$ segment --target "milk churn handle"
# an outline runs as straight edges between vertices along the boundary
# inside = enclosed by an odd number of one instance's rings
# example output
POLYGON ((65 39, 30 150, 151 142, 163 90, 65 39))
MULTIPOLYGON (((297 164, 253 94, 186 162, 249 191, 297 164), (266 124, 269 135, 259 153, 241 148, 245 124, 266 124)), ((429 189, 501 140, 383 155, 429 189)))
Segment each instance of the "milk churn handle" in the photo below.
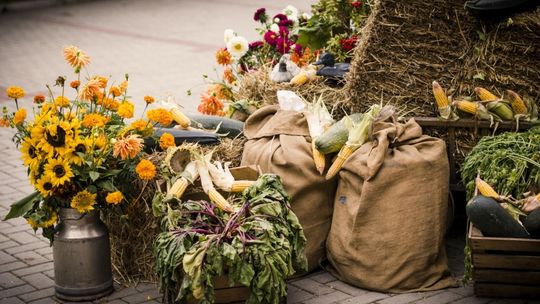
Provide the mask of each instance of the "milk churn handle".
POLYGON ((85 215, 86 217, 86 213, 82 213, 79 217, 76 217, 72 218, 68 216, 67 218, 66 216, 66 219, 73 220, 79 220, 83 218, 85 215))

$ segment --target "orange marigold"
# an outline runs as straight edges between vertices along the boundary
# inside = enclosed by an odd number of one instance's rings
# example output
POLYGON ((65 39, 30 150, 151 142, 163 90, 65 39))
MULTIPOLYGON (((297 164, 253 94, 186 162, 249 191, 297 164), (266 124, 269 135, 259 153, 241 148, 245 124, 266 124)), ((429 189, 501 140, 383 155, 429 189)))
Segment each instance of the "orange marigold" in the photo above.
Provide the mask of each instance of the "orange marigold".
POLYGON ((102 89, 106 87, 108 82, 108 79, 106 77, 102 76, 97 75, 99 76, 95 76, 91 79, 95 79, 99 81, 99 85, 102 89))
POLYGON ((113 111, 117 111, 119 107, 119 103, 116 101, 110 98, 105 98, 102 103, 103 106, 108 110, 113 111))
POLYGON ((117 97, 121 95, 121 92, 119 87, 117 86, 112 86, 109 90, 110 94, 114 97, 117 97))
POLYGON ((76 89, 80 86, 80 81, 76 80, 75 80, 71 82, 70 85, 71 88, 76 89))
POLYGON ((143 131, 150 126, 148 121, 141 119, 139 119, 132 122, 129 127, 131 129, 139 131, 143 131))
POLYGON ((63 50, 63 54, 65 59, 72 67, 76 69, 80 69, 84 67, 90 63, 90 57, 84 52, 77 47, 72 45, 68 46, 66 46, 63 50))
POLYGON ((91 113, 85 115, 82 122, 82 126, 89 128, 94 127, 102 127, 107 123, 108 119, 102 115, 97 113, 91 113))
POLYGON ((45 102, 46 97, 43 95, 40 94, 33 97, 35 98, 33 99, 34 103, 39 104, 43 103, 44 102, 45 102))
POLYGON ((217 51, 215 55, 217 63, 221 65, 228 65, 232 63, 232 57, 231 55, 226 48, 222 48, 217 51))
POLYGON ((0 127, 9 127, 10 125, 9 120, 8 120, 4 118, 0 118, 0 127))
POLYGON ((25 93, 25 92, 21 87, 17 86, 11 86, 6 89, 6 93, 9 98, 18 99, 24 97, 25 93))
POLYGON ((79 98, 82 100, 93 101, 94 97, 98 97, 101 93, 100 89, 100 84, 99 80, 95 79, 91 79, 79 92, 79 98))
POLYGON ((158 108, 159 109, 154 109, 147 111, 147 116, 149 120, 156 122, 162 125, 163 126, 167 126, 171 124, 173 120, 172 114, 167 110, 166 109, 158 108))
POLYGON ((224 115, 223 111, 224 105, 216 96, 212 95, 204 94, 205 95, 201 95, 201 102, 198 107, 198 111, 204 114, 209 115, 224 115))
POLYGON ((115 191, 115 192, 108 193, 105 199, 108 204, 118 205, 124 198, 123 194, 119 191, 115 191))
POLYGON ((125 93, 127 89, 128 83, 128 82, 129 81, 125 80, 120 84, 119 88, 121 93, 125 93))
POLYGON ((233 73, 232 68, 228 67, 226 69, 225 67, 223 74, 223 78, 226 82, 230 84, 234 84, 236 82, 236 78, 233 73))
POLYGON ((22 124, 26 118, 27 114, 27 113, 26 109, 22 108, 15 112, 13 120, 13 123, 16 125, 22 124))
POLYGON ((142 159, 138 164, 135 169, 136 172, 141 179, 146 180, 150 180, 154 178, 156 174, 156 168, 154 164, 150 161, 145 159, 142 159))
POLYGON ((154 97, 150 96, 144 96, 144 100, 147 104, 151 104, 155 102, 155 101, 154 97))
POLYGON ((175 139, 173 135, 169 133, 163 133, 160 138, 159 140, 159 144, 161 148, 161 149, 165 150, 170 147, 175 147, 175 139))
POLYGON ((68 98, 64 96, 59 96, 55 98, 54 102, 57 107, 68 107, 70 104, 70 102, 68 98))
POLYGON ((217 97, 218 99, 223 100, 230 100, 233 98, 233 94, 230 88, 229 88, 222 84, 218 83, 214 84, 208 88, 207 93, 209 95, 213 95, 217 97))
POLYGON ((113 156, 116 157, 120 156, 122 160, 135 158, 137 154, 141 151, 143 145, 142 140, 139 135, 129 135, 129 136, 119 139, 114 143, 113 152, 113 156))
POLYGON ((118 109, 117 111, 118 115, 122 117, 123 118, 132 118, 134 114, 134 106, 131 102, 127 101, 123 101, 118 107, 118 109))

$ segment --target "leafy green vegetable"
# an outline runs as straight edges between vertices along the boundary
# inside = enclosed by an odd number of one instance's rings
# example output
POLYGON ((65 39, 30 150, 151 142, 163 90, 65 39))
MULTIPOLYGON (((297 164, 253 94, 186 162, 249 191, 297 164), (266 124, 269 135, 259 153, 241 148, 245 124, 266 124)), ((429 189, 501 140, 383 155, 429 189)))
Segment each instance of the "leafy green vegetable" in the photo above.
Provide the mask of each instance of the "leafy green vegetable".
POLYGON ((156 259, 156 267, 166 298, 182 304, 192 299, 200 303, 212 303, 214 299, 214 277, 228 275, 230 286, 237 285, 247 286, 251 292, 247 303, 267 303, 278 304, 280 300, 286 296, 286 278, 291 276, 298 270, 307 270, 307 263, 304 253, 306 241, 301 225, 289 205, 290 200, 278 176, 268 174, 262 176, 249 188, 244 191, 236 212, 228 215, 206 201, 189 201, 178 204, 178 209, 173 211, 169 206, 168 214, 163 220, 168 230, 159 234, 154 244, 154 252, 156 259))
POLYGON ((509 132, 494 136, 489 136, 483 137, 466 158, 461 169, 461 174, 463 182, 467 189, 467 197, 471 198, 474 192, 476 175, 480 174, 481 178, 489 184, 501 195, 511 195, 515 198, 520 198, 526 191, 536 191, 540 190, 540 132, 537 130, 531 130, 527 132, 509 132))

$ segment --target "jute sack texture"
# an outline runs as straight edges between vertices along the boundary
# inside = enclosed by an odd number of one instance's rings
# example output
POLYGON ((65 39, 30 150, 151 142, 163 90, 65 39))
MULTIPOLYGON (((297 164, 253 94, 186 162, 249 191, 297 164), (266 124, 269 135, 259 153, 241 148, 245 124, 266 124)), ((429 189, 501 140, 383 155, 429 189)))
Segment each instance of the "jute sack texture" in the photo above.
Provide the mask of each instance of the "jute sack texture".
POLYGON ((444 244, 449 184, 449 168, 444 141, 424 135, 420 126, 412 119, 404 124, 395 122, 394 118, 373 123, 372 140, 363 145, 351 155, 340 172, 335 198, 333 220, 327 243, 328 257, 334 269, 334 273, 344 281, 356 286, 373 290, 396 293, 435 290, 456 285, 450 274, 444 244))
POLYGON ((258 165, 263 173, 273 173, 278 175, 282 178, 285 189, 291 197, 291 206, 303 227, 307 241, 306 250, 309 272, 317 267, 321 261, 325 259, 325 244, 331 223, 336 180, 326 181, 324 175, 320 175, 315 166, 311 150, 311 142, 306 119, 301 112, 280 110, 278 105, 272 105, 260 109, 251 115, 245 123, 244 130, 247 141, 244 147, 241 165, 258 165))

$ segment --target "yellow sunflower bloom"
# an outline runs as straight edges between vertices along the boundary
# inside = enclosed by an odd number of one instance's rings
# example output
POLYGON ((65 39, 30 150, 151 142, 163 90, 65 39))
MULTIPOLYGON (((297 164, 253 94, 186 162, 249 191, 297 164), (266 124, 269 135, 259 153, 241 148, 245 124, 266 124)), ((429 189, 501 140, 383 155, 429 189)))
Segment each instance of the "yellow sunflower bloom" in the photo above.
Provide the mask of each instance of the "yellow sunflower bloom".
POLYGON ((40 227, 38 223, 31 218, 29 217, 27 218, 26 219, 27 223, 31 226, 34 231, 36 230, 40 227))
POLYGON ((173 135, 169 133, 163 133, 160 138, 159 140, 159 144, 161 149, 165 150, 170 147, 175 147, 175 139, 173 135))
POLYGON ((6 93, 9 98, 18 99, 24 97, 25 93, 25 92, 21 87, 17 86, 10 86, 6 89, 6 93))
POLYGON ((144 180, 150 180, 154 178, 156 174, 156 168, 152 162, 148 160, 144 159, 143 158, 138 164, 135 169, 140 178, 144 180))
POLYGON ((52 210, 53 209, 47 208, 43 208, 47 210, 49 215, 48 219, 43 220, 41 227, 47 228, 55 225, 58 219, 57 213, 52 210))
POLYGON ((57 107, 69 107, 70 103, 69 99, 67 97, 63 96, 59 96, 55 98, 54 103, 57 107))
POLYGON ((76 210, 80 213, 85 213, 95 209, 93 207, 96 203, 96 194, 91 193, 86 190, 84 190, 79 192, 72 198, 70 206, 73 208, 78 209, 76 210))
POLYGON ((72 147, 72 151, 68 157, 68 162, 79 166, 83 165, 84 159, 83 159, 87 152, 91 150, 92 142, 92 141, 89 137, 81 138, 79 137, 73 142, 72 147))
POLYGON ((14 115, 13 122, 15 125, 19 125, 23 123, 26 118, 27 114, 27 113, 26 109, 22 108, 17 111, 16 111, 14 115))
POLYGON ((97 150, 101 150, 105 148, 106 147, 108 142, 107 139, 104 134, 101 134, 93 138, 93 148, 97 150))
POLYGON ((50 177, 53 186, 59 186, 64 184, 69 181, 74 175, 68 162, 62 158, 54 159, 50 158, 47 163, 44 167, 44 174, 50 177))
POLYGON ((102 127, 107 123, 108 119, 102 115, 97 113, 90 113, 85 115, 81 124, 85 127, 87 128, 98 127, 102 127))
POLYGON ((31 138, 27 137, 22 141, 20 152, 21 150, 22 156, 21 156, 24 165, 30 168, 30 170, 35 172, 38 170, 40 162, 39 151, 32 141, 31 138))
POLYGON ((109 204, 116 205, 120 203, 124 198, 123 194, 119 191, 115 191, 115 192, 108 193, 105 200, 109 204))
POLYGON ((117 111, 118 115, 122 117, 123 118, 131 118, 133 117, 134 109, 134 105, 128 101, 123 101, 119 106, 117 111))
POLYGON ((54 188, 51 177, 47 175, 43 175, 38 179, 36 184, 35 185, 35 186, 42 196, 45 197, 52 195, 54 188))

